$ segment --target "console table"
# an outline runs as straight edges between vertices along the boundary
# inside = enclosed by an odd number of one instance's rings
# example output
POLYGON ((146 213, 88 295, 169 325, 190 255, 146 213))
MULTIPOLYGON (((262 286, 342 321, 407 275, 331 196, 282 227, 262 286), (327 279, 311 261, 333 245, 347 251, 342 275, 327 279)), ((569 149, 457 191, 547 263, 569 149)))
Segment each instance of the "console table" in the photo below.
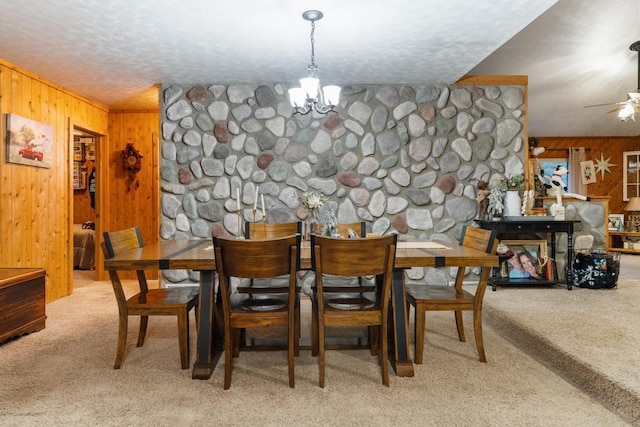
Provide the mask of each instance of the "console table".
MULTIPOLYGON (((556 280, 549 283, 566 283, 567 289, 571 291, 573 282, 573 238, 574 224, 581 222, 577 220, 554 220, 550 217, 524 217, 512 217, 498 221, 493 221, 475 220, 480 227, 485 229, 496 230, 500 239, 506 239, 505 235, 521 233, 546 233, 550 234, 550 244, 551 258, 555 260, 556 254, 556 233, 567 233, 567 256, 565 280, 556 280)), ((508 280, 501 280, 494 275, 491 281, 492 288, 495 292, 497 284, 503 283, 505 284, 513 282, 508 280)), ((518 283, 540 284, 540 281, 518 281, 518 283)))

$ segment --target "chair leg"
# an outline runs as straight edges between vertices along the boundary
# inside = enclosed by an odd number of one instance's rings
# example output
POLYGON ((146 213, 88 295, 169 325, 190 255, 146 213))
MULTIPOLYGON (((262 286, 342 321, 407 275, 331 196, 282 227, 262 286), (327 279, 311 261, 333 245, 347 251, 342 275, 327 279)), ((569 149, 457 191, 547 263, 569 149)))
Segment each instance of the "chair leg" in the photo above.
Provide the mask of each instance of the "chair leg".
POLYGON ((199 328, 199 308, 197 304, 194 307, 195 322, 196 328, 196 332, 199 328))
POLYGON ((324 389, 325 379, 325 333, 323 321, 318 327, 318 354, 319 376, 319 386, 324 389))
MULTIPOLYGON (((240 343, 241 340, 244 340, 244 335, 246 331, 246 329, 242 328, 244 329, 235 329, 232 331, 233 335, 233 357, 239 357, 240 343)), ((252 347, 253 345, 253 337, 252 339, 252 347)))
POLYGON ((227 390, 230 388, 232 372, 233 354, 233 341, 234 333, 229 327, 225 327, 224 353, 225 351, 225 373, 223 389, 227 390))
POLYGON ((144 315, 140 317, 140 321, 139 332, 138 336, 137 347, 139 347, 143 346, 146 334, 148 322, 148 316, 144 315))
POLYGON ((179 344, 180 351, 181 369, 188 369, 190 365, 189 350, 189 335, 188 312, 184 310, 177 314, 178 324, 179 344))
POLYGON ((389 387, 389 374, 388 351, 388 342, 386 321, 384 321, 382 326, 381 324, 379 327, 380 332, 379 336, 380 336, 379 340, 381 343, 381 348, 379 352, 379 360, 381 367, 382 381, 385 386, 389 387))
POLYGON ((301 327, 301 319, 300 306, 298 305, 296 309, 295 315, 294 330, 295 335, 294 344, 294 353, 296 357, 300 355, 300 349, 301 327))
POLYGON ((114 369, 120 369, 124 355, 126 345, 128 324, 128 316, 125 312, 119 315, 119 329, 118 336, 117 351, 116 358, 114 364, 114 369))
POLYGON ((298 318, 294 318, 293 321, 289 320, 288 333, 288 354, 287 352, 288 359, 287 361, 288 365, 289 387, 294 389, 295 385, 295 358, 296 348, 299 351, 297 332, 299 329, 296 325, 298 324, 297 319, 298 318))
POLYGON ((378 354, 380 337, 379 336, 378 332, 379 330, 377 326, 368 326, 369 344, 370 349, 370 353, 372 356, 376 356, 378 354))
POLYGON ((487 363, 484 348, 483 340, 482 321, 481 312, 474 312, 474 330, 475 338, 479 359, 483 363, 487 363))
POLYGON ((465 337, 463 319, 462 315, 462 311, 457 310, 459 311, 455 311, 455 315, 456 325, 458 333, 459 339, 462 342, 466 342, 466 338, 465 337))
POLYGON ((426 312, 424 308, 419 304, 415 304, 415 311, 414 333, 415 341, 414 347, 415 357, 415 364, 423 364, 423 354, 425 342, 425 334, 426 312))
POLYGON ((312 356, 318 356, 318 342, 319 338, 318 327, 318 310, 316 302, 312 299, 312 314, 311 337, 311 346, 312 356))

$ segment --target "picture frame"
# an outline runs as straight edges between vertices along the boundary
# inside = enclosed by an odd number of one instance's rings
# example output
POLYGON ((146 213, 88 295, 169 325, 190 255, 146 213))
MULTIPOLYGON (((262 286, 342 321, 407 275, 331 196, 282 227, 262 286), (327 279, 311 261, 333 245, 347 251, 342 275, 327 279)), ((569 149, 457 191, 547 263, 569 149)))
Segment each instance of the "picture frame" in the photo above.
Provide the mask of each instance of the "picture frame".
POLYGON ((624 214, 609 214, 608 217, 608 230, 613 231, 622 231, 624 228, 624 214))
POLYGON ((7 162, 24 165, 46 168, 51 168, 53 164, 53 127, 9 112, 6 117, 7 136, 6 137, 6 154, 7 162))
POLYGON ((555 274, 554 261, 548 256, 546 240, 503 240, 499 243, 508 247, 508 251, 502 255, 503 259, 501 266, 501 272, 502 278, 511 281, 527 280, 525 281, 536 280, 551 281, 555 280, 555 274))

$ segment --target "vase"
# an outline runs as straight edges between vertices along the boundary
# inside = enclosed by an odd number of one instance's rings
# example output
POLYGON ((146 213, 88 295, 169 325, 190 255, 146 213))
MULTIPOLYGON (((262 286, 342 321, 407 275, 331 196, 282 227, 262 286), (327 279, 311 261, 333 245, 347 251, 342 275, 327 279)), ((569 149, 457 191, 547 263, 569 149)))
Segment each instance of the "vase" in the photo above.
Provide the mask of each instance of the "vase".
POLYGON ((310 210, 309 215, 304 219, 303 224, 303 228, 302 232, 305 241, 310 241, 310 237, 312 233, 317 232, 318 223, 317 214, 316 210, 310 210))
POLYGON ((521 216, 521 208, 522 202, 521 197, 518 191, 507 191, 504 198, 504 205, 503 216, 521 216))

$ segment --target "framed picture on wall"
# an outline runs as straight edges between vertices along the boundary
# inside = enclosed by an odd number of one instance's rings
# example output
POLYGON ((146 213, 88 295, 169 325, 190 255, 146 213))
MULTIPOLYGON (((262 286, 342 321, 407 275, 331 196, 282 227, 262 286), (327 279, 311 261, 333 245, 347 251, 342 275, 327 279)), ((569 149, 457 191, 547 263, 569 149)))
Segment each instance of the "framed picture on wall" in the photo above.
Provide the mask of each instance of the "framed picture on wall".
POLYGON ((51 126, 11 113, 7 115, 7 125, 6 150, 7 162, 12 163, 47 168, 52 168, 53 138, 53 132, 51 126))

